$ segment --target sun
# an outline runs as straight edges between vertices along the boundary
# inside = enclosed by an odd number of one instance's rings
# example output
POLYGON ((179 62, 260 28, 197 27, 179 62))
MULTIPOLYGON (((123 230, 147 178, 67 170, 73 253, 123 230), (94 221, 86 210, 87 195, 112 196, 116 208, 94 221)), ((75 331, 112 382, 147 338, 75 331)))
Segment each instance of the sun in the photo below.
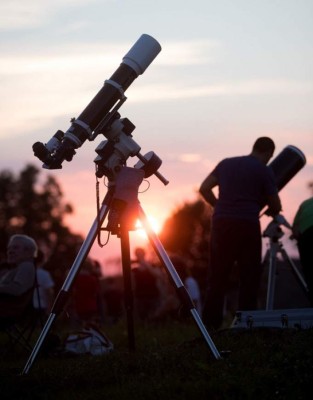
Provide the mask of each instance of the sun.
MULTIPOLYGON (((147 216, 147 218, 152 230, 157 234, 159 234, 161 230, 161 225, 157 219, 155 217, 151 216, 147 216)), ((136 225, 136 232, 139 236, 143 238, 147 238, 146 232, 145 231, 142 226, 142 224, 140 220, 137 220, 136 225)))

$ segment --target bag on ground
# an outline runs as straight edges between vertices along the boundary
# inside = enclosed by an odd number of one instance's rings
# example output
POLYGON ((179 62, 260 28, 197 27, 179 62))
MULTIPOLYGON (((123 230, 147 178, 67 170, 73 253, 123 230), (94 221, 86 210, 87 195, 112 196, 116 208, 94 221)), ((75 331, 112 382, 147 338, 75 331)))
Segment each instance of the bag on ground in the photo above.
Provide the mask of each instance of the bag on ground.
POLYGON ((98 328, 94 327, 87 327, 82 330, 75 332, 69 334, 65 340, 64 345, 65 351, 75 354, 82 354, 101 355, 106 354, 113 350, 113 343, 107 338, 105 334, 101 332, 98 328))

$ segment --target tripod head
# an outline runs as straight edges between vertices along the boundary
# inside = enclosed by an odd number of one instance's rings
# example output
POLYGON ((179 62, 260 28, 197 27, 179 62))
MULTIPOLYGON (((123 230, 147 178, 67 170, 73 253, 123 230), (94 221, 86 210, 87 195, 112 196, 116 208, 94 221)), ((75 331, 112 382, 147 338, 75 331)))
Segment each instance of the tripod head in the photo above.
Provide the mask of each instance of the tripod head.
POLYGON ((268 237, 273 241, 277 241, 282 237, 284 236, 284 232, 281 228, 282 225, 286 227, 291 230, 292 228, 291 226, 282 214, 276 214, 266 228, 263 233, 263 237, 268 237))
POLYGON ((122 167, 126 165, 126 162, 129 157, 137 156, 139 160, 134 167, 144 171, 144 177, 146 178, 154 174, 167 186, 168 181, 157 171, 162 164, 162 160, 154 153, 150 152, 143 156, 140 153, 141 148, 134 140, 131 134, 135 128, 135 127, 129 119, 120 117, 119 113, 116 113, 115 118, 110 126, 103 133, 107 139, 103 141, 97 146, 96 151, 98 155, 94 161, 96 165, 96 176, 99 178, 106 175, 111 183, 115 181, 117 176, 120 172, 122 167))

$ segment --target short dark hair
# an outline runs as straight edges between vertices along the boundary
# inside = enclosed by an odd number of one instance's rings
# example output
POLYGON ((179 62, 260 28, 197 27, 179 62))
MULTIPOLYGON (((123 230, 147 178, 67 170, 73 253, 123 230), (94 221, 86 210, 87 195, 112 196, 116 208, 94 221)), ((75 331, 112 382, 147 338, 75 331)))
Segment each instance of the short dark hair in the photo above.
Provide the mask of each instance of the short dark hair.
POLYGON ((271 138, 267 137, 259 137, 255 142, 252 150, 255 151, 262 153, 264 153, 270 151, 274 152, 275 148, 275 146, 274 142, 271 138))

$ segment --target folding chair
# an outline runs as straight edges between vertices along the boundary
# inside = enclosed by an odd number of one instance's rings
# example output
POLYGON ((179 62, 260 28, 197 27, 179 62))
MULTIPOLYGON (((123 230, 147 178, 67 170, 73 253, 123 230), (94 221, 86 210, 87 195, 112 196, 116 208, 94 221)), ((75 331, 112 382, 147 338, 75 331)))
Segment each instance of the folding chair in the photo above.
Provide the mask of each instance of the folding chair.
POLYGON ((33 333, 38 323, 38 318, 35 310, 33 306, 33 298, 35 286, 21 296, 7 296, 0 302, 8 307, 12 307, 13 309, 17 309, 20 311, 14 316, 9 316, 0 319, 0 331, 6 333, 9 338, 9 346, 5 349, 4 355, 11 353, 17 345, 19 345, 28 351, 32 349, 30 342, 33 333))

